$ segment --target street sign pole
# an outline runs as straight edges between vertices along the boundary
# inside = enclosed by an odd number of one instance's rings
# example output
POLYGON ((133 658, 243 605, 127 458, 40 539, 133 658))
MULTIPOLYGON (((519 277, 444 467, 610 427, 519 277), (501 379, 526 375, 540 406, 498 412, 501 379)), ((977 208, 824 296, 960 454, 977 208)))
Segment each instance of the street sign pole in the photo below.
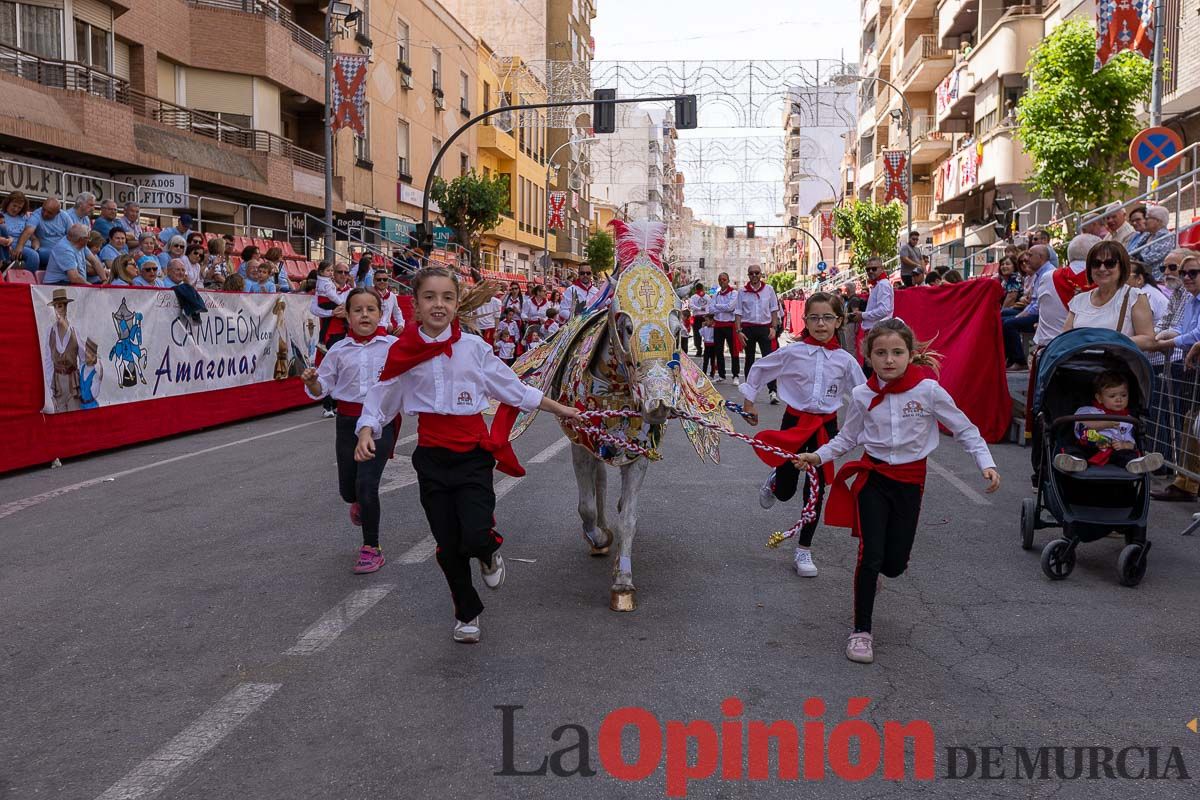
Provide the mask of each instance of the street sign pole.
POLYGON ((1164 44, 1164 34, 1165 0, 1155 0, 1154 13, 1153 81, 1149 120, 1149 127, 1156 127, 1161 124, 1162 112, 1164 44))

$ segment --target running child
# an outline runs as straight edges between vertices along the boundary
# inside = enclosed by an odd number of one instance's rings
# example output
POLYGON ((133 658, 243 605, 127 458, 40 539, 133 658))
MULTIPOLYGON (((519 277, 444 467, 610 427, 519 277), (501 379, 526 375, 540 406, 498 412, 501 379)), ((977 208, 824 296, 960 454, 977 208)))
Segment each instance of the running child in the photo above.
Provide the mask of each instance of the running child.
MULTIPOLYGON (((1143 456, 1137 448, 1133 423, 1107 420, 1092 422, 1078 421, 1074 427, 1075 441, 1054 458, 1054 466, 1062 472, 1081 472, 1092 466, 1112 465, 1124 468, 1135 475, 1152 472, 1162 466, 1162 454, 1152 453, 1143 456)), ((1094 380, 1094 405, 1081 407, 1075 411, 1075 416, 1089 416, 1099 415, 1128 417, 1129 389, 1127 381, 1119 372, 1105 371, 1094 380)))
POLYGON ((912 332, 902 320, 892 318, 874 325, 866 338, 866 351, 875 375, 853 390, 842 432, 814 453, 800 454, 794 462, 798 468, 830 462, 861 444, 864 448, 862 459, 842 465, 832 485, 825 521, 830 525, 851 528, 860 545, 854 580, 854 625, 846 647, 846 658, 859 663, 873 662, 872 613, 876 593, 883 583, 880 574, 895 578, 906 571, 918 524, 926 471, 926 459, 939 443, 938 423, 948 428, 980 468, 990 494, 1000 487, 1000 477, 990 453, 976 426, 958 409, 950 395, 921 367, 937 365, 935 356, 916 343, 912 332))
POLYGON ((382 303, 374 289, 358 288, 349 292, 345 305, 349 324, 347 335, 329 348, 318 369, 308 368, 301 375, 307 394, 317 401, 329 397, 335 401, 337 414, 335 447, 339 491, 343 500, 348 503, 351 523, 362 528, 362 544, 353 571, 356 575, 376 572, 385 564, 385 558, 379 542, 380 509, 379 484, 394 444, 397 424, 391 418, 382 426, 379 444, 371 460, 360 463, 354 458, 357 441, 355 427, 362 410, 362 401, 385 363, 389 349, 397 338, 387 335, 382 325, 382 303))
MULTIPOLYGON (((323 262, 318 266, 316 287, 309 311, 320 320, 319 341, 325 352, 345 336, 347 328, 346 322, 345 301, 354 284, 350 277, 349 267, 341 262, 335 266, 327 262, 323 262)), ((336 415, 333 398, 327 396, 324 403, 324 417, 332 417, 336 415)), ((316 362, 319 367, 323 357, 323 353, 319 349, 316 362)))
POLYGON ((370 462, 383 447, 379 434, 398 413, 418 416, 418 442, 411 461, 418 477, 420 499, 437 545, 436 557, 450 588, 456 621, 452 635, 456 642, 471 643, 480 641, 479 617, 484 607, 472 583, 470 559, 479 559, 484 584, 494 591, 504 583, 505 567, 498 550, 504 539, 494 530, 493 468, 518 477, 524 473, 508 441, 518 410, 541 409, 572 420, 580 413, 550 399, 536 389, 523 384, 480 337, 462 333, 457 315, 471 312, 484 299, 469 293, 460 299, 459 285, 447 269, 434 267, 420 270, 412 279, 417 324, 409 325, 390 350, 378 382, 367 393, 357 426, 358 444, 354 456, 361 462, 370 462), (482 416, 491 397, 502 403, 490 431, 482 416))
MULTIPOLYGON (((840 346, 837 333, 846 316, 840 299, 835 295, 821 292, 808 298, 805 308, 805 328, 800 341, 781 349, 755 362, 740 390, 745 399, 744 410, 757 418, 756 397, 769 382, 777 382, 779 395, 787 405, 780 431, 759 434, 757 439, 793 452, 811 453, 837 435, 837 412, 855 388, 867 381, 856 359, 840 346)), ((795 571, 802 577, 816 577, 818 571, 811 554, 811 546, 824 500, 825 487, 833 478, 833 464, 828 462, 817 474, 816 486, 806 481, 804 496, 806 507, 815 491, 817 518, 803 527, 798 538, 794 558, 795 571)), ((776 456, 756 450, 760 458, 774 468, 759 491, 759 503, 765 509, 771 508, 777 499, 787 502, 795 495, 801 475, 795 465, 776 456)))

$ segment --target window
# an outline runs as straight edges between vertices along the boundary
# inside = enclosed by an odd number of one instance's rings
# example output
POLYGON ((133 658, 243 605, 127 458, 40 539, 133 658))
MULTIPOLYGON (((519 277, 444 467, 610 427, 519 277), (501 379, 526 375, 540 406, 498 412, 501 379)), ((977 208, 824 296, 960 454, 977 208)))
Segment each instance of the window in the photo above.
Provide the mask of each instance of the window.
POLYGON ((442 85, 441 79, 442 69, 442 53, 438 50, 433 48, 431 57, 432 69, 432 86, 435 92, 441 91, 442 85))
POLYGON ((75 23, 75 41, 76 55, 75 60, 104 71, 111 71, 110 55, 111 51, 111 33, 76 18, 75 23))
POLYGON ((460 153, 460 175, 465 176, 470 172, 470 163, 469 156, 465 153, 460 153))
POLYGON ((370 21, 370 0, 362 0, 361 5, 361 17, 356 23, 354 38, 357 43, 368 53, 373 44, 370 35, 371 24, 370 21))
MULTIPOLYGON (((432 140, 431 165, 433 159, 436 159, 438 153, 442 147, 442 140, 435 137, 432 140)), ((436 174, 440 177, 443 175, 442 164, 439 162, 436 174)))
POLYGON ((368 169, 372 167, 370 145, 370 103, 364 100, 363 107, 363 135, 359 136, 356 132, 354 139, 354 153, 357 165, 368 169))
POLYGON ((518 215, 519 229, 523 231, 526 229, 526 222, 528 215, 526 185, 526 181, 524 177, 519 177, 519 198, 518 215))
POLYGON ((62 9, 36 6, 10 2, 0 2, 0 42, 21 49, 49 58, 61 58, 63 50, 62 35, 62 9))
POLYGON ((409 145, 409 124, 403 120, 399 120, 397 132, 398 175, 401 180, 411 181, 411 169, 409 145))
POLYGON ((460 112, 465 115, 470 115, 469 86, 470 80, 468 76, 465 72, 460 72, 460 112))
POLYGON ((397 45, 398 51, 397 55, 399 64, 410 65, 411 61, 410 48, 410 36, 408 24, 400 19, 397 24, 397 45))
POLYGON ((491 110, 491 105, 490 101, 491 95, 491 86, 487 81, 483 81, 483 86, 482 99, 484 112, 491 110))

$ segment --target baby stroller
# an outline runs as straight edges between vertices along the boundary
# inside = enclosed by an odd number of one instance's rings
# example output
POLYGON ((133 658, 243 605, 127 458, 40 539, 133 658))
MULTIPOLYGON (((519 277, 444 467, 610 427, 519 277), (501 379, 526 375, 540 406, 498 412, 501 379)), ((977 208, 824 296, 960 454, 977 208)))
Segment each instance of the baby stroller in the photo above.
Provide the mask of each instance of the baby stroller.
POLYGON ((1124 535, 1126 543, 1117 560, 1118 582, 1125 586, 1136 586, 1144 575, 1151 543, 1147 541, 1150 484, 1148 474, 1136 475, 1114 465, 1090 466, 1082 472, 1061 472, 1052 465, 1054 456, 1074 440, 1076 421, 1115 421, 1133 424, 1136 448, 1143 452, 1144 415, 1153 393, 1153 373, 1149 361, 1128 337, 1114 331, 1087 328, 1069 331, 1052 340, 1040 356, 1033 396, 1034 428, 1034 467, 1037 496, 1022 502, 1021 523, 1022 549, 1032 549, 1036 529, 1061 526, 1063 535, 1047 544, 1042 552, 1041 567, 1051 580, 1065 580, 1075 567, 1075 552, 1079 544, 1096 541, 1115 531, 1124 535), (1110 370, 1125 375, 1129 388, 1129 417, 1075 416, 1077 408, 1094 404, 1093 382, 1100 373, 1110 370), (1042 520, 1043 508, 1054 520, 1042 520))

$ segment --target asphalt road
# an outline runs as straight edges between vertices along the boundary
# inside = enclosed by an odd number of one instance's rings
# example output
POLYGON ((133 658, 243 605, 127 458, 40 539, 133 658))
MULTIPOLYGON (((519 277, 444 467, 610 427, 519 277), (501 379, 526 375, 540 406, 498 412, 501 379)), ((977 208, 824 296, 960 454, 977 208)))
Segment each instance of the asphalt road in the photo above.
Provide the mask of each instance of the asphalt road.
MULTIPOLYGON (((1071 579, 1052 584, 1018 543, 1018 503, 1028 495, 1027 451, 1008 444, 994 448, 1006 485, 986 499, 972 463, 948 437, 937 452, 910 571, 886 586, 875 611, 877 663, 863 667, 844 660, 855 544, 845 531, 822 529, 814 546, 820 577, 800 580, 791 570, 790 549, 767 550, 766 537, 798 516, 798 501, 762 512, 755 496, 765 470, 745 445, 729 442, 720 467, 701 466, 679 428, 671 429, 644 496, 633 560, 640 608, 630 615, 608 611, 608 560, 589 558, 579 532, 569 454, 554 423, 543 417, 517 444, 530 475, 518 482, 499 480, 498 528, 505 533, 510 578, 499 594, 487 593, 481 645, 453 644, 448 594, 431 554, 405 443, 385 478, 383 544, 390 562, 372 577, 349 574, 358 539, 335 490, 331 422, 308 409, 0 479, 0 798, 505 798, 656 798, 667 793, 665 757, 641 782, 612 778, 600 757, 602 721, 617 708, 642 706, 660 722, 703 720, 720 727, 723 699, 737 697, 745 708, 733 721, 812 721, 803 703, 821 697, 828 738, 845 719, 848 698, 869 697, 868 722, 928 720, 936 736, 936 781, 883 780, 881 767, 859 784, 828 771, 822 783, 784 781, 710 778, 689 783, 689 797, 1197 797, 1200 737, 1184 726, 1200 713, 1197 611, 1200 537, 1179 537, 1196 507, 1154 506, 1150 570, 1136 590, 1117 586, 1115 538, 1083 547, 1071 579), (1177 746, 1191 780, 1012 780, 946 780, 948 747, 1161 747, 1160 763, 1177 746), (570 723, 585 731, 591 777, 504 776, 504 724, 498 706, 514 706, 512 767, 526 772, 582 735, 570 723)), ((578 751, 560 757, 562 772, 577 767, 578 751)), ((635 761, 634 735, 626 731, 624 758, 635 761)), ((778 425, 778 408, 766 412, 763 425, 778 425)), ((1003 756, 1010 777, 1016 756, 1003 756)))

